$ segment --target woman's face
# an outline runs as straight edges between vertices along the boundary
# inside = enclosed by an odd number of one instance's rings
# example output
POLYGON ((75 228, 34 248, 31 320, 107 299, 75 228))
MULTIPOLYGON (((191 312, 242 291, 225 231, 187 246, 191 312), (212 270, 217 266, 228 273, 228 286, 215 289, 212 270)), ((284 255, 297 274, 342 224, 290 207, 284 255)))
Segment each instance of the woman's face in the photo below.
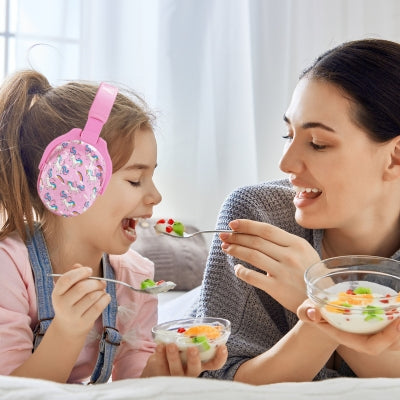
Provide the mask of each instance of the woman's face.
POLYGON ((351 102, 333 85, 323 81, 304 78, 298 84, 284 117, 287 127, 286 145, 280 163, 281 170, 287 173, 296 191, 294 202, 296 209, 296 221, 305 228, 324 229, 331 228, 350 229, 365 222, 378 224, 384 197, 390 195, 389 188, 384 177, 384 172, 390 162, 391 143, 377 143, 372 141, 363 130, 350 119, 351 102))

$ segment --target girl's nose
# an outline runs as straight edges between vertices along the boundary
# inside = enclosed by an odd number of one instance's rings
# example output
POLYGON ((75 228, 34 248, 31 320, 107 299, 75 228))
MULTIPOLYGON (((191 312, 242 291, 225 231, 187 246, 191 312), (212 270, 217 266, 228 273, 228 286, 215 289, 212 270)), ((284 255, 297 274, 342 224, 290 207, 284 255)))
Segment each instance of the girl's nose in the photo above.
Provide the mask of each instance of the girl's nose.
POLYGON ((149 193, 146 195, 145 202, 151 204, 156 205, 160 203, 162 199, 162 197, 160 193, 157 189, 154 183, 152 181, 152 186, 150 189, 149 193))

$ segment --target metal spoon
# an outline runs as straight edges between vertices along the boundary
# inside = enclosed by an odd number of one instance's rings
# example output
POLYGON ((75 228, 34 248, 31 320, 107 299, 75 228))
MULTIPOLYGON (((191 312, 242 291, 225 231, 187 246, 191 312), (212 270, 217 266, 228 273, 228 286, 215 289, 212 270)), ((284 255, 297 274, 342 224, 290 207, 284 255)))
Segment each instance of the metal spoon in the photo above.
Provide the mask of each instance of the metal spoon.
MULTIPOLYGON (((150 294, 157 294, 161 293, 166 292, 176 287, 175 283, 171 281, 166 281, 154 286, 143 288, 136 288, 130 285, 125 282, 108 278, 91 276, 92 277, 88 277, 88 279, 92 279, 105 281, 112 282, 123 285, 137 292, 145 293, 150 294)), ((48 276, 55 277, 59 277, 63 275, 61 274, 48 274, 48 276)))
POLYGON ((206 233, 241 233, 230 230, 206 230, 189 233, 183 232, 183 236, 166 232, 161 231, 157 230, 154 226, 154 228, 157 234, 158 233, 172 237, 177 238, 190 238, 196 235, 206 233))

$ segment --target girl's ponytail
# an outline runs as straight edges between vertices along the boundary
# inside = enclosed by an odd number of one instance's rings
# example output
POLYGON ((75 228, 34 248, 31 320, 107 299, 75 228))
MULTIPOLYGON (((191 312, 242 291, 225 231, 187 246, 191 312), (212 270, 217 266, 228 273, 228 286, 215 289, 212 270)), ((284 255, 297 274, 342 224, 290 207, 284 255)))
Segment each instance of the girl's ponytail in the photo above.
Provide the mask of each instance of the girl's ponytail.
MULTIPOLYGON (((6 80, 0 88, 0 219, 1 224, 0 235, 0 240, 16 230, 25 242, 27 238, 26 223, 31 233, 36 215, 34 204, 32 204, 32 183, 26 173, 32 174, 32 166, 23 159, 23 155, 31 152, 29 159, 36 152, 35 143, 30 143, 28 149, 24 137, 26 117, 37 98, 46 93, 51 87, 46 78, 38 72, 32 71, 21 71, 6 80)), ((36 132, 39 137, 41 132, 36 132)))

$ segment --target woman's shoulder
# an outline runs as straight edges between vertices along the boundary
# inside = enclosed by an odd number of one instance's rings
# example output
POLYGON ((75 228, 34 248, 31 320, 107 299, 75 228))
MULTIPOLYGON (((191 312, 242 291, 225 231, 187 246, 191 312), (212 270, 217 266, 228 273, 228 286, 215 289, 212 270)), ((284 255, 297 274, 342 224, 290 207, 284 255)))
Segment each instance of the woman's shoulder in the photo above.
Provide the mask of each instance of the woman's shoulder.
POLYGON ((290 183, 286 178, 281 180, 278 180, 262 182, 257 184, 239 187, 232 191, 225 200, 223 208, 245 212, 254 213, 275 212, 286 212, 294 215, 295 208, 293 202, 293 200, 295 193, 290 183))
POLYGON ((262 200, 271 199, 269 200, 287 198, 292 200, 294 196, 294 192, 293 188, 288 179, 281 179, 279 180, 274 180, 262 182, 256 184, 243 186, 237 188, 231 192, 228 198, 241 198, 257 200, 262 200))
POLYGON ((224 228, 232 219, 250 219, 269 223, 279 227, 287 231, 303 237, 306 235, 306 230, 298 225, 295 219, 295 207, 293 201, 295 194, 293 188, 288 179, 277 180, 262 182, 257 184, 239 187, 230 194, 225 201, 221 209, 219 216, 219 228, 224 228))

